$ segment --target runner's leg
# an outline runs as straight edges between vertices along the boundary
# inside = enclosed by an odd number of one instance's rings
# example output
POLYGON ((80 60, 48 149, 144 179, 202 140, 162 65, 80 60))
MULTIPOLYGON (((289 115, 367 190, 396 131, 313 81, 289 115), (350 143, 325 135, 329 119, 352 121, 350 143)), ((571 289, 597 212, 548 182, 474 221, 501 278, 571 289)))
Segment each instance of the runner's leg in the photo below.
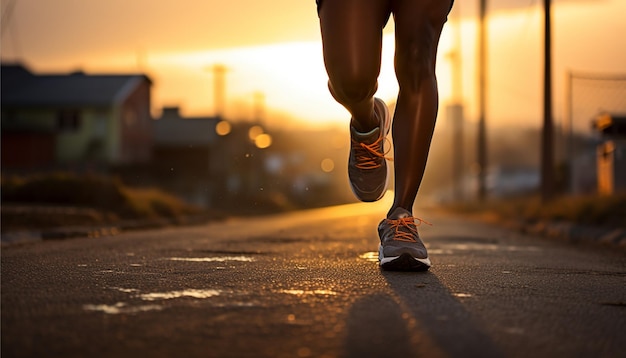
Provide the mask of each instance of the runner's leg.
POLYGON ((382 39, 382 32, 390 13, 389 0, 324 0, 319 12, 321 32, 322 36, 324 61, 329 78, 329 88, 334 98, 348 110, 352 116, 351 126, 360 131, 365 132, 378 126, 379 122, 374 115, 374 105, 373 96, 377 88, 377 80, 380 70, 382 39))
POLYGON ((395 69, 400 89, 395 111, 392 132, 394 143, 395 191, 393 205, 389 213, 399 206, 411 212, 424 173, 438 110, 438 93, 435 69, 437 49, 440 35, 451 5, 451 0, 393 0, 393 9, 396 31, 395 69))

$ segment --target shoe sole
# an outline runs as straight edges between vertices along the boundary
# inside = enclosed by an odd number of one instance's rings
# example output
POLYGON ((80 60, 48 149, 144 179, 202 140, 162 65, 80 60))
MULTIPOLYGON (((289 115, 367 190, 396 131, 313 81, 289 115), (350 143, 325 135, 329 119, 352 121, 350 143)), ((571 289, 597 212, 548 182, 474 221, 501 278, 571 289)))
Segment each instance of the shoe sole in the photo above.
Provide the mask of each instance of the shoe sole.
POLYGON ((427 271, 431 266, 431 261, 427 258, 423 259, 415 258, 408 253, 404 253, 399 256, 391 257, 383 257, 382 248, 380 246, 379 253, 379 264, 382 269, 390 271, 413 271, 418 272, 427 271))
MULTIPOLYGON (((363 202, 375 202, 383 198, 386 193, 386 189, 388 186, 388 182, 389 174, 388 172, 387 177, 387 178, 385 182, 384 187, 380 194, 375 196, 368 196, 368 193, 365 193, 354 188, 354 186, 350 185, 353 193, 357 199, 363 202)), ((389 171, 389 169, 386 170, 389 171)))

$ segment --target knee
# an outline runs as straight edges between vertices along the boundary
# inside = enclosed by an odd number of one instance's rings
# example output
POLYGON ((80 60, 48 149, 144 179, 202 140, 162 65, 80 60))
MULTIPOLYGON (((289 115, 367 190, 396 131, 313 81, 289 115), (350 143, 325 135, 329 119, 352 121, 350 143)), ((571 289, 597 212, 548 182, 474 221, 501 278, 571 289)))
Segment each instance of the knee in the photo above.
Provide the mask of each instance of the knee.
POLYGON ((431 35, 432 29, 427 29, 420 34, 411 36, 396 47, 396 52, 395 65, 397 78, 401 89, 413 92, 417 92, 424 81, 435 79, 435 67, 437 47, 437 40, 431 35))
POLYGON ((328 85, 331 93, 338 102, 342 104, 350 104, 359 103, 369 99, 374 95, 377 89, 377 82, 375 78, 371 79, 368 79, 361 76, 352 76, 347 74, 343 74, 340 76, 336 76, 330 79, 328 85))

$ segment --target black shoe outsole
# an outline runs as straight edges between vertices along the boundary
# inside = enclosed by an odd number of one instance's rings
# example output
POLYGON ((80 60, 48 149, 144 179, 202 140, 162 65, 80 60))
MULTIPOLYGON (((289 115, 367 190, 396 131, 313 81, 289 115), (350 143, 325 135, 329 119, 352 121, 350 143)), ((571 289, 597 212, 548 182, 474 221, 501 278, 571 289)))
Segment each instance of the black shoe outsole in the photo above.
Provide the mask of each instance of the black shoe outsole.
POLYGON ((414 259, 410 254, 404 253, 396 259, 381 265, 381 268, 386 271, 399 271, 422 272, 426 271, 431 267, 423 263, 414 259))

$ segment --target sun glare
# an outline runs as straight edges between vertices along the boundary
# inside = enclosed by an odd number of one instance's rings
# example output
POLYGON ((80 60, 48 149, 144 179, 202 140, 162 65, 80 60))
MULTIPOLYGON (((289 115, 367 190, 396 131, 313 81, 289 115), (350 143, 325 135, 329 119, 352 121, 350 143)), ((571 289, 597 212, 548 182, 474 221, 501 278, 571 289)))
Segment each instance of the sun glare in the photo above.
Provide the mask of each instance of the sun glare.
MULTIPOLYGON (((327 121, 331 118, 343 115, 343 108, 335 106, 326 88, 327 79, 321 55, 321 44, 317 42, 302 42, 224 50, 176 54, 165 54, 157 57, 151 62, 157 65, 164 65, 176 71, 185 73, 189 79, 192 72, 196 74, 195 85, 191 85, 185 92, 186 108, 189 112, 214 112, 212 100, 212 74, 208 69, 215 63, 224 64, 228 69, 226 76, 226 92, 227 102, 226 115, 240 112, 232 106, 237 101, 239 107, 246 103, 252 108, 254 94, 261 92, 265 97, 265 104, 269 109, 276 108, 302 118, 297 119, 327 121)), ((169 97, 169 92, 180 91, 180 88, 162 88, 163 95, 169 97)))
MULTIPOLYGON (((268 111, 275 109, 288 113, 297 120, 319 125, 334 123, 347 123, 349 115, 345 109, 334 101, 327 89, 327 76, 324 66, 320 41, 308 41, 249 47, 225 50, 169 54, 162 54, 154 57, 151 62, 155 67, 162 66, 169 68, 168 72, 163 74, 162 82, 176 83, 176 76, 186 78, 185 87, 172 85, 158 89, 162 97, 185 96, 185 111, 193 113, 214 113, 212 80, 213 76, 210 69, 216 64, 224 64, 227 68, 225 85, 227 101, 226 117, 243 114, 252 117, 255 94, 263 93, 268 111)), ((393 67, 394 41, 393 34, 384 35, 381 72, 379 79, 379 89, 376 95, 388 101, 395 100, 398 88, 393 67)), ((444 83, 440 87, 445 88, 448 84, 444 83)))
MULTIPOLYGON (((207 116, 219 113, 229 120, 261 120, 265 125, 288 124, 295 126, 305 123, 311 125, 348 124, 350 114, 329 95, 314 2, 302 6, 299 1, 280 0, 296 12, 257 13, 264 6, 248 0, 243 8, 239 2, 199 3, 172 13, 172 6, 144 0, 130 2, 145 15, 141 19, 125 16, 130 12, 118 11, 115 4, 99 2, 22 2, 3 34, 2 60, 22 60, 36 72, 69 72, 80 69, 88 73, 146 73, 153 80, 152 95, 153 114, 159 113, 163 106, 180 106, 185 115, 207 116), (215 105, 213 66, 225 65, 223 108, 215 105), (158 24, 175 23, 177 19, 186 25, 170 29, 158 24), (55 23, 68 14, 78 22, 55 23), (117 15, 115 28, 104 26, 117 15), (28 51, 19 53, 18 39, 28 51), (197 11, 211 7, 211 12, 197 11), (259 104, 258 95, 265 99, 259 104)), ((541 77, 541 6, 531 1, 517 1, 518 5, 504 9, 495 5, 488 13, 487 114, 491 122, 524 121, 540 117, 541 109, 540 85, 541 77)), ((620 36, 626 28, 622 19, 626 4, 623 0, 600 1, 562 1, 554 6, 554 83, 555 117, 563 117, 564 81, 557 80, 569 71, 623 73, 626 54, 620 36), (602 19, 602 26, 581 26, 581 19, 602 19)), ((461 84, 465 115, 469 121, 476 119, 476 57, 477 19, 471 5, 459 1, 442 34, 437 62, 440 107, 443 111, 451 96, 453 68, 450 53, 455 38, 456 20, 461 20, 461 84)), ((376 96, 389 102, 395 100, 398 88, 394 72, 394 24, 391 20, 384 31, 381 69, 376 96)))

